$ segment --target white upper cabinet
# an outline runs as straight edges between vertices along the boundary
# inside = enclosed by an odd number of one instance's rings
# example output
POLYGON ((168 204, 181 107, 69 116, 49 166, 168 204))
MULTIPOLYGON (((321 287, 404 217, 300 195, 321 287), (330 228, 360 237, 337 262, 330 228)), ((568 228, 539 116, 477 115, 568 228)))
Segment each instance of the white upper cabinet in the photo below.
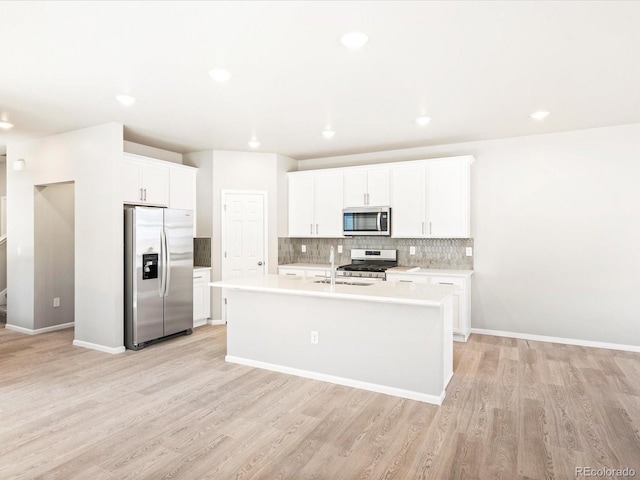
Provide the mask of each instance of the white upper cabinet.
POLYGON ((133 154, 125 153, 123 158, 122 169, 122 175, 123 203, 139 205, 149 205, 191 210, 196 214, 196 182, 197 168, 154 159, 133 154))
POLYGON ((299 175, 290 174, 288 177, 288 194, 289 196, 288 201, 289 209, 288 216, 289 226, 289 237, 305 237, 313 235, 315 219, 314 216, 314 179, 313 175, 299 175))
POLYGON ((453 238, 457 237, 468 238, 470 234, 469 162, 461 161, 437 161, 428 165, 428 186, 427 217, 430 227, 428 233, 430 237, 445 238, 453 238))
POLYGON ((342 237, 342 181, 342 173, 313 173, 302 172, 288 174, 289 188, 289 237, 342 237))
POLYGON ((315 189, 314 196, 315 200, 314 204, 315 208, 315 234, 320 237, 341 237, 343 232, 342 227, 343 193, 343 175, 339 173, 334 173, 330 174, 319 174, 315 175, 315 189))
POLYGON ((392 236, 400 238, 468 238, 470 234, 470 218, 469 175, 472 156, 402 163, 392 167, 392 236))
POLYGON ((342 207, 376 207, 391 206, 391 234, 397 238, 470 238, 470 166, 473 161, 472 155, 438 159, 401 162, 365 167, 350 167, 289 173, 289 237, 342 237, 342 207))
POLYGON ((163 164, 167 163, 129 154, 125 154, 123 161, 123 203, 146 204, 162 206, 169 206, 169 167, 163 164))
POLYGON ((394 167, 391 172, 392 180, 392 217, 391 232, 393 237, 408 238, 425 237, 425 217, 426 167, 423 163, 417 165, 394 167))
POLYGON ((344 172, 344 207, 379 206, 389 206, 389 168, 373 168, 361 169, 349 169, 344 172))
POLYGON ((190 210, 196 210, 196 181, 197 169, 193 167, 176 165, 170 168, 169 199, 169 204, 171 208, 190 210))

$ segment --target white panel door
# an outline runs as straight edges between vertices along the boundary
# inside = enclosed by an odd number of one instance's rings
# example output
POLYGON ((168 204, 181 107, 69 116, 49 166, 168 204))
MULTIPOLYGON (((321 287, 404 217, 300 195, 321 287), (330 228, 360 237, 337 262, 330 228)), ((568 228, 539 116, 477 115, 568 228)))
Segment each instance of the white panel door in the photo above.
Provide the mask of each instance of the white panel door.
POLYGON ((289 208, 288 217, 289 223, 288 228, 290 237, 308 237, 314 234, 315 230, 314 219, 314 175, 288 175, 288 181, 289 185, 288 190, 288 204, 289 208))
POLYGON ((428 166, 427 197, 428 236, 442 238, 461 237, 465 238, 469 236, 469 213, 468 190, 468 164, 463 162, 436 162, 428 166))
POLYGON ((412 166, 394 167, 391 172, 392 184, 392 216, 391 232, 393 237, 407 238, 424 237, 426 232, 425 217, 425 193, 426 169, 424 165, 412 166))
POLYGON ((365 206, 367 198, 366 196, 367 192, 367 170, 360 170, 358 171, 345 172, 343 176, 344 195, 343 200, 344 200, 343 204, 345 208, 350 207, 356 207, 365 206))
POLYGON ((225 239, 223 257, 222 280, 262 275, 266 273, 266 253, 264 249, 264 198, 262 194, 234 194, 228 193, 225 197, 224 223, 225 239))
POLYGON ((373 169, 368 171, 367 178, 367 206, 382 206, 384 207, 389 206, 390 202, 389 195, 389 188, 390 184, 389 177, 389 169, 386 168, 382 169, 373 169))
POLYGON ((314 232, 316 236, 323 237, 342 237, 342 220, 343 198, 343 176, 339 173, 332 174, 317 174, 315 177, 315 217, 314 232))

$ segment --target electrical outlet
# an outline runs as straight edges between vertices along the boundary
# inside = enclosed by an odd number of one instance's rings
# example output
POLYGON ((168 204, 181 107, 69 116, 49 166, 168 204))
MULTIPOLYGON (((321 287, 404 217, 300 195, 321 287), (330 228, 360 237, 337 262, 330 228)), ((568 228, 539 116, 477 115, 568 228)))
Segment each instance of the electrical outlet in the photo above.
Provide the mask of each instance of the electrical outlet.
POLYGON ((310 339, 312 344, 318 344, 318 331, 311 331, 311 337, 310 339))
POLYGON ((59 297, 55 297, 53 300, 53 307, 60 307, 60 299, 59 297))
POLYGON ((338 245, 338 250, 337 248, 338 253, 343 253, 343 247, 342 245, 338 245))
POLYGON ((469 257, 473 256, 473 248, 471 247, 466 247, 466 256, 470 256, 469 257))
POLYGON ((416 247, 414 246, 410 246, 410 255, 415 255, 416 253, 416 247))
POLYGON ((306 253, 306 245, 301 245, 301 251, 302 253, 306 253))

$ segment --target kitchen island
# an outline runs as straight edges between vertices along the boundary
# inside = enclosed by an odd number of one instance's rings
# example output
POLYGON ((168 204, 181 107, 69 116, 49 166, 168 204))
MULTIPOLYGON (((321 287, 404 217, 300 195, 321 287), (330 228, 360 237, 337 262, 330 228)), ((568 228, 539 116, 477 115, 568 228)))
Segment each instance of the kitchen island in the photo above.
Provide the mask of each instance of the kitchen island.
POLYGON ((364 285, 329 284, 312 278, 267 275, 211 283, 211 287, 222 288, 227 302, 227 361, 441 405, 445 395, 445 389, 452 375, 452 296, 454 289, 446 286, 393 282, 381 282, 364 285))

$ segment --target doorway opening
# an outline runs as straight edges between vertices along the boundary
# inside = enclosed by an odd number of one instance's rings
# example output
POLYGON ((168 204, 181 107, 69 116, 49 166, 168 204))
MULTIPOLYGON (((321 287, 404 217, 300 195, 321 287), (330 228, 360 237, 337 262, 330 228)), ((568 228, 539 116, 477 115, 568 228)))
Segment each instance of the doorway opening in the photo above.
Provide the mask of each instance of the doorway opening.
POLYGON ((73 181, 46 185, 38 185, 34 187, 34 330, 56 330, 73 326, 75 315, 75 201, 75 186, 73 181))

